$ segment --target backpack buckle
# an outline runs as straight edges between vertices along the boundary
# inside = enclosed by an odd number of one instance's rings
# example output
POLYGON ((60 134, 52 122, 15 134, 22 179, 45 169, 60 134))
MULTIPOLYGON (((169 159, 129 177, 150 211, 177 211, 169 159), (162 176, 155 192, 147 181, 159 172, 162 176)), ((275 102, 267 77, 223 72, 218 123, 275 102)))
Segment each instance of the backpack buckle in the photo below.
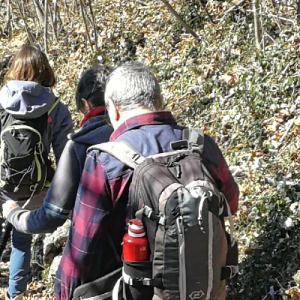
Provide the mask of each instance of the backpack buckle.
POLYGON ((192 152, 200 152, 199 145, 197 143, 189 142, 189 148, 190 148, 192 152))
POLYGON ((142 163, 143 162, 143 158, 138 154, 136 153, 132 156, 132 160, 138 164, 142 163))
POLYGON ((136 278, 132 277, 124 272, 124 268, 123 270, 123 279, 126 284, 133 286, 140 286, 138 285, 151 286, 152 284, 152 279, 150 278, 136 278))
POLYGON ((151 286, 152 284, 152 279, 148 278, 144 278, 142 279, 143 285, 147 286, 151 286))

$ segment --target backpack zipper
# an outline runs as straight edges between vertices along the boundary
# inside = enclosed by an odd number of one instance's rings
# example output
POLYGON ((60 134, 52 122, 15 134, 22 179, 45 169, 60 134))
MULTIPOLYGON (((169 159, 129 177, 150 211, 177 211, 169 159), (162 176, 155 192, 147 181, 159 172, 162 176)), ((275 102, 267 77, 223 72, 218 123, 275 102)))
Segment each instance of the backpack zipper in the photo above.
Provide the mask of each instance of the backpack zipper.
POLYGON ((180 298, 181 300, 185 300, 186 298, 186 275, 185 256, 185 248, 184 233, 184 229, 182 217, 181 216, 177 218, 176 219, 177 228, 178 234, 179 254, 179 288, 180 298))
POLYGON ((15 125, 13 126, 9 126, 2 131, 1 136, 5 133, 5 132, 10 131, 14 129, 26 129, 30 130, 34 132, 39 136, 41 142, 42 140, 41 135, 39 131, 29 126, 25 125, 15 125))

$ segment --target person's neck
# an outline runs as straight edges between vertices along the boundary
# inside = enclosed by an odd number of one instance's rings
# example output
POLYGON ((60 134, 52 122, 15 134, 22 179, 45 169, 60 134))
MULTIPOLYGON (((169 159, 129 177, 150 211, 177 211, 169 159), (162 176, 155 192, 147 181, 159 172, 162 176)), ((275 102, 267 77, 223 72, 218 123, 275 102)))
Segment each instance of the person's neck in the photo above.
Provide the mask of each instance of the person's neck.
POLYGON ((136 109, 128 111, 124 111, 120 112, 120 116, 119 120, 112 123, 112 124, 115 130, 116 129, 123 123, 129 119, 133 117, 148 113, 155 112, 155 111, 148 109, 143 109, 140 108, 136 109))
POLYGON ((95 107, 91 109, 86 113, 85 113, 84 117, 81 122, 80 125, 81 128, 85 122, 89 119, 96 116, 97 115, 106 113, 105 112, 105 107, 103 106, 99 106, 95 107))

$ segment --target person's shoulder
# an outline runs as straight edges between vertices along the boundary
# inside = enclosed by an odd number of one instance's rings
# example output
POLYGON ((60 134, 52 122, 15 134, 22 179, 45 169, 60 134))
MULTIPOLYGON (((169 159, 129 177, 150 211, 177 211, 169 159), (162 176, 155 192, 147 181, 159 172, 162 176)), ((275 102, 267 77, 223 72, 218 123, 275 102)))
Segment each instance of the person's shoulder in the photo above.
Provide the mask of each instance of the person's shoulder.
MULTIPOLYGON (((52 106, 50 110, 48 111, 49 121, 52 125, 53 126, 59 130, 62 128, 67 128, 68 133, 74 132, 73 131, 73 126, 71 114, 65 104, 58 100, 56 100, 56 101, 52 106)), ((61 134, 65 135, 65 130, 63 130, 61 134)), ((65 138, 67 139, 67 135, 65 138)))
POLYGON ((100 164, 103 168, 106 175, 109 180, 115 178, 122 176, 132 170, 128 167, 122 162, 113 156, 108 153, 99 151, 100 150, 95 149, 94 145, 92 151, 91 148, 87 150, 87 157, 86 164, 89 159, 91 161, 87 164, 94 165, 100 164))
POLYGON ((76 144, 72 139, 68 139, 68 140, 65 145, 63 152, 63 153, 65 152, 69 152, 74 151, 74 149, 76 144))
POLYGON ((206 154, 210 157, 214 157, 216 155, 221 152, 221 150, 219 146, 213 137, 207 134, 204 134, 204 150, 203 148, 204 154, 206 154))
POLYGON ((50 116, 54 116, 59 117, 70 116, 70 113, 66 105, 59 100, 61 99, 56 99, 49 111, 48 113, 50 116))
POLYGON ((211 136, 207 134, 204 134, 204 144, 207 143, 215 145, 217 145, 217 144, 214 138, 211 136))

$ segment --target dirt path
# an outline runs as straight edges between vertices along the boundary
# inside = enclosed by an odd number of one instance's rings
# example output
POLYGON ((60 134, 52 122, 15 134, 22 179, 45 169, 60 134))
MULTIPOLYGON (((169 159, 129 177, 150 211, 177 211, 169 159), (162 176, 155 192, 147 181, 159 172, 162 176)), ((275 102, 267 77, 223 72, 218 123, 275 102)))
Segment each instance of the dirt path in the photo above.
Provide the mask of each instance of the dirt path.
MULTIPOLYGON (((40 281, 36 282, 30 282, 28 285, 28 289, 25 293, 25 295, 24 300, 32 300, 36 299, 47 300, 53 299, 53 282, 40 281)), ((10 263, 2 263, 1 261, 0 266, 0 300, 4 300, 5 298, 5 293, 8 286, 9 264, 10 263)))

